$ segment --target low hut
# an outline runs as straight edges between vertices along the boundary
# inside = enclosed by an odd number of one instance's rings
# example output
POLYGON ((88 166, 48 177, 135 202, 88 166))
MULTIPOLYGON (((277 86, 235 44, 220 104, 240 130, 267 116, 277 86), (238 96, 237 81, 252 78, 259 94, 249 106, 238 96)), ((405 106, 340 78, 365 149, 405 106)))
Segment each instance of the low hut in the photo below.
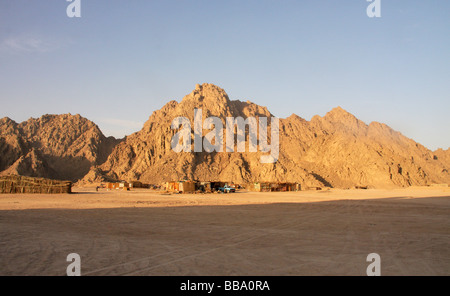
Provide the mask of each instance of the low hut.
POLYGON ((270 192, 289 191, 300 191, 301 189, 301 184, 297 183, 277 182, 253 182, 255 183, 251 183, 247 184, 246 188, 250 191, 263 192, 270 192))
POLYGON ((181 193, 191 193, 195 192, 196 188, 196 182, 192 181, 168 181, 170 182, 166 182, 165 187, 167 191, 181 193))
POLYGON ((142 182, 138 181, 130 181, 129 183, 129 187, 132 188, 144 188, 144 184, 142 182))
POLYGON ((106 188, 109 190, 115 189, 122 190, 129 190, 130 188, 130 183, 123 181, 121 182, 111 183, 107 183, 106 188))

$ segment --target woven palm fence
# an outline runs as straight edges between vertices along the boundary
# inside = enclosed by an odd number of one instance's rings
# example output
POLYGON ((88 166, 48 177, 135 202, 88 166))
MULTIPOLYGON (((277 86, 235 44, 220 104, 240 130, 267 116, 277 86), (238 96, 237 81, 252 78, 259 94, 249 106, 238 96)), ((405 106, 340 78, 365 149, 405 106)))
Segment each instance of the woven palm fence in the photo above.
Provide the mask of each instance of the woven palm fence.
POLYGON ((40 178, 29 177, 14 175, 8 175, 6 176, 0 176, 0 193, 45 193, 50 194, 67 193, 71 193, 72 182, 68 181, 63 181, 40 178))

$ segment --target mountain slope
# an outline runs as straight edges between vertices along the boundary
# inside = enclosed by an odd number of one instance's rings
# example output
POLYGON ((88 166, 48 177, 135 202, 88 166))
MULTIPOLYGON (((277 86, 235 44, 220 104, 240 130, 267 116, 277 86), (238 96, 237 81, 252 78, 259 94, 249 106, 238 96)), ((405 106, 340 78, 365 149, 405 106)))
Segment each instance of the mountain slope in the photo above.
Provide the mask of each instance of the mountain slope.
POLYGON ((0 168, 1 174, 16 174, 39 177, 43 177, 76 181, 87 174, 91 166, 103 163, 107 158, 118 141, 112 137, 106 138, 96 124, 78 115, 65 114, 61 115, 45 115, 37 119, 33 118, 19 124, 8 118, 0 119, 0 168))
MULTIPOLYGON (((359 186, 385 187, 398 186, 425 185, 435 183, 450 183, 450 177, 448 173, 449 164, 445 157, 436 156, 428 149, 383 124, 374 122, 367 125, 340 107, 333 109, 323 117, 315 116, 309 122, 294 114, 286 119, 281 119, 279 124, 280 136, 279 157, 276 163, 264 164, 260 162, 261 152, 229 152, 174 152, 171 147, 172 136, 178 131, 171 129, 172 120, 179 116, 188 118, 194 130, 194 108, 202 109, 203 121, 208 117, 215 116, 220 118, 225 129, 226 117, 272 117, 271 113, 265 108, 249 102, 231 101, 224 90, 214 85, 206 84, 199 85, 179 102, 171 101, 151 115, 141 130, 129 136, 114 148, 105 163, 94 168, 85 179, 86 182, 101 178, 139 180, 150 183, 157 183, 170 180, 188 179, 233 181, 239 183, 258 181, 274 181, 299 182, 306 186, 326 186, 344 188, 359 186)), ((203 130, 204 137, 210 130, 203 130)), ((192 142, 195 137, 191 131, 192 142)))

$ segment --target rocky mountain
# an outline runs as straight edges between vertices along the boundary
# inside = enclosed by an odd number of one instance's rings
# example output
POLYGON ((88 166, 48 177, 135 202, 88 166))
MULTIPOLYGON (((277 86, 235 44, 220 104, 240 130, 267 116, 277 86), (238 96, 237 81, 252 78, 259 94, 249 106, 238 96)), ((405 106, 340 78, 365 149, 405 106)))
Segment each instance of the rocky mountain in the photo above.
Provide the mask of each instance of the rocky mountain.
POLYGON ((62 115, 45 115, 39 118, 32 118, 19 124, 8 118, 0 118, 0 174, 16 174, 28 176, 49 178, 76 181, 85 176, 92 166, 99 165, 106 161, 113 148, 120 141, 111 137, 107 138, 94 123, 78 115, 66 114, 62 115))
POLYGON ((393 130, 385 124, 374 122, 367 125, 338 106, 323 117, 315 116, 309 123, 296 118, 289 118, 288 127, 296 127, 304 125, 304 129, 299 138, 292 140, 292 132, 285 133, 285 146, 290 152, 291 157, 298 160, 298 165, 319 176, 334 187, 346 188, 356 186, 382 187, 397 186, 426 185, 434 183, 449 183, 450 177, 446 170, 450 165, 449 161, 441 161, 434 157, 433 152, 421 145, 393 130), (296 146, 304 147, 303 152, 295 151, 296 146), (304 135, 309 135, 309 140, 305 140, 304 135))
MULTIPOLYGON (((92 182, 110 179, 138 180, 154 184, 170 180, 195 179, 207 181, 220 180, 241 183, 257 181, 273 181, 300 182, 305 187, 325 186, 343 188, 349 188, 357 186, 380 187, 422 185, 437 183, 450 183, 448 150, 433 152, 384 124, 376 122, 366 124, 340 107, 333 109, 323 117, 317 116, 308 121, 294 114, 287 118, 279 120, 279 154, 278 161, 274 163, 261 163, 260 158, 266 152, 249 152, 248 146, 246 152, 174 152, 171 146, 172 137, 178 131, 171 128, 172 120, 178 117, 188 118, 194 130, 194 109, 202 109, 202 123, 208 117, 214 116, 221 119, 225 136, 226 117, 254 117, 258 119, 273 116, 266 108, 250 102, 243 102, 230 99, 224 90, 214 85, 206 84, 199 85, 179 102, 171 101, 151 115, 141 130, 129 136, 115 147, 105 162, 92 168, 82 182, 92 182)), ((24 154, 20 145, 12 145, 6 163, 24 154)), ((22 143, 23 139, 19 137, 12 137, 8 140, 12 143, 22 143)), ((203 137, 212 130, 203 130, 203 137)), ((191 134, 192 144, 195 138, 193 130, 191 134)), ((268 134, 271 128, 269 121, 268 134)), ((88 157, 92 161, 96 157, 88 157)))
MULTIPOLYGON (((441 148, 435 151, 434 152, 433 159, 436 160, 438 160, 443 163, 449 164, 450 162, 450 148, 446 149, 448 150, 444 150, 441 148)), ((449 172, 445 170, 444 170, 443 172, 449 172)))

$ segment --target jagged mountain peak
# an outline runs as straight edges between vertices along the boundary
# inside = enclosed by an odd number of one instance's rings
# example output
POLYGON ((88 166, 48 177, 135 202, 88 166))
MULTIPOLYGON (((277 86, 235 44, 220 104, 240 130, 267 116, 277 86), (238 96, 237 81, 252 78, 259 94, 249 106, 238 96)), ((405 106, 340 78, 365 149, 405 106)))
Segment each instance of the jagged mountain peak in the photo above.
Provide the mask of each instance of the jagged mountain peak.
POLYGON ((185 103, 194 101, 196 103, 201 103, 206 104, 208 103, 213 104, 226 105, 230 103, 229 98, 225 90, 213 84, 207 83, 197 84, 192 92, 184 97, 180 103, 185 103))
POLYGON ((360 121, 358 118, 346 110, 339 106, 338 106, 329 111, 324 117, 321 117, 325 120, 327 120, 333 122, 346 122, 350 121, 351 122, 355 122, 360 121))
POLYGON ((0 124, 12 124, 10 123, 16 124, 16 122, 8 117, 2 117, 4 118, 0 118, 0 124))

